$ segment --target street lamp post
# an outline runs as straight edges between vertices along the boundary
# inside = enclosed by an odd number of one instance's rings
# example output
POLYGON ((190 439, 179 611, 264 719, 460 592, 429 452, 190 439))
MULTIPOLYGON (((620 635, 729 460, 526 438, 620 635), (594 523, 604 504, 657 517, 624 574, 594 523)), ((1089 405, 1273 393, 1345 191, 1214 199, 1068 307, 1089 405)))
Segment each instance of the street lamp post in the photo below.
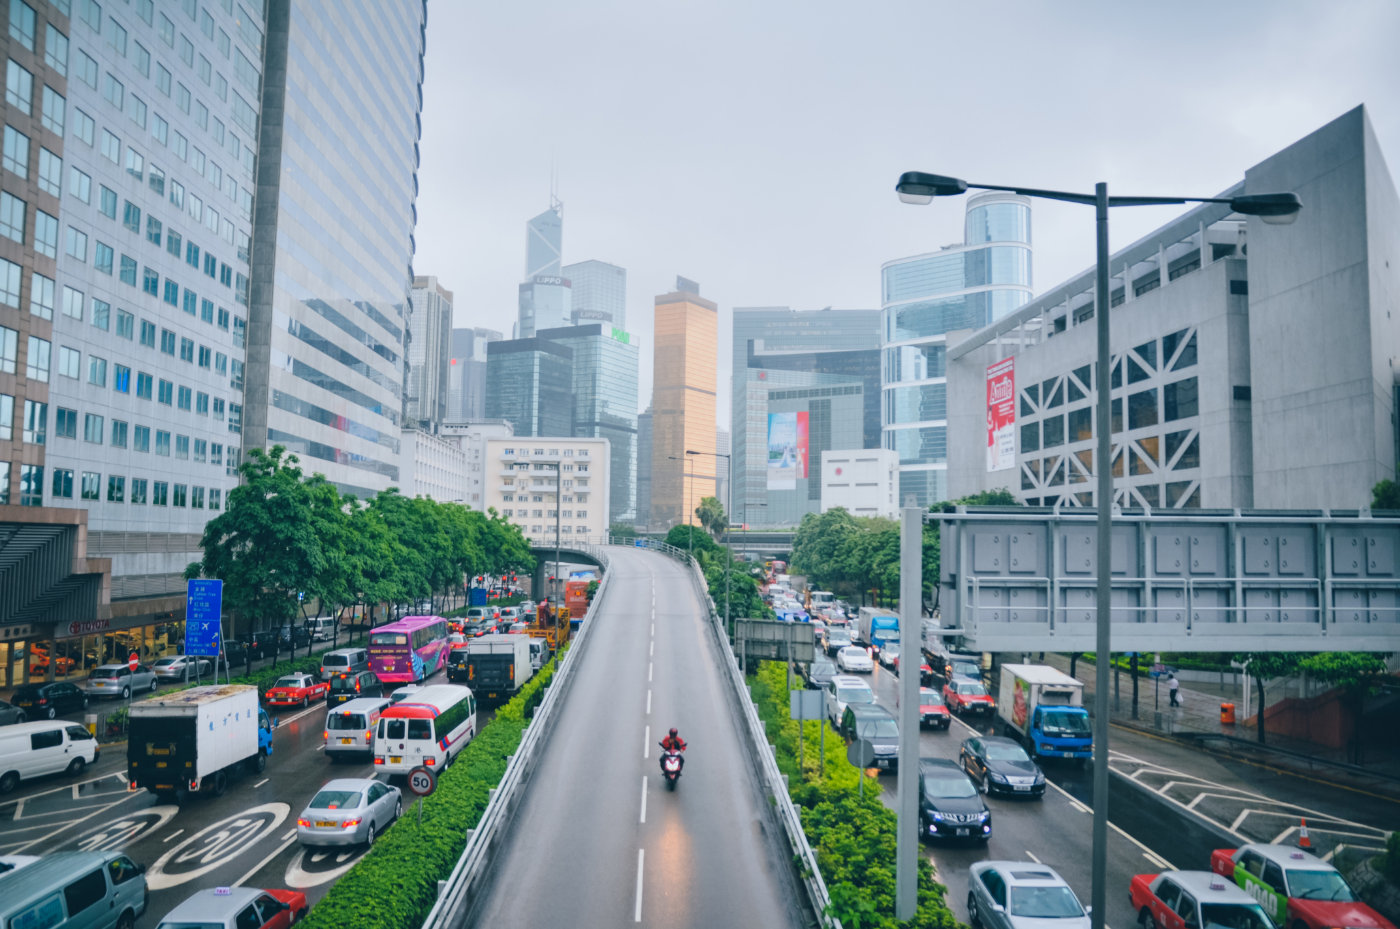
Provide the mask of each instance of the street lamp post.
POLYGON ((681 468, 682 481, 680 511, 681 517, 687 524, 688 528, 687 538, 688 542, 688 554, 693 555, 693 525, 690 520, 690 515, 686 511, 687 496, 685 488, 685 481, 688 473, 690 480, 690 488, 693 492, 693 466, 689 457, 685 456, 666 456, 671 460, 676 460, 684 462, 681 468), (689 464, 689 472, 686 471, 689 464))
MULTIPOLYGON (((1104 929, 1108 790, 1108 701, 1111 646, 1111 543, 1113 494, 1111 460, 1111 379, 1108 211, 1110 207, 1199 203, 1227 203, 1235 213, 1258 216, 1269 224, 1293 223, 1302 204, 1293 192, 1245 195, 1229 198, 1173 197, 1109 197, 1106 183, 1097 183, 1093 194, 1010 186, 973 184, 959 178, 906 171, 895 188, 902 202, 921 205, 931 203, 934 197, 959 195, 970 189, 1006 191, 1025 196, 1094 205, 1096 217, 1096 326, 1097 370, 1096 376, 1097 482, 1096 686, 1094 712, 1094 743, 1091 929, 1104 929)), ((912 919, 917 903, 916 871, 900 859, 897 863, 896 918, 912 919)), ((900 824, 901 829, 912 828, 912 824, 900 824)), ((1206 243, 1201 243, 1203 262, 1206 243)))
POLYGON ((553 592, 556 612, 560 602, 561 545, 560 540, 561 533, 562 483, 562 476, 561 461, 553 462, 536 462, 543 467, 552 468, 556 471, 556 499, 555 503, 556 517, 555 537, 556 557, 554 567, 554 581, 553 592))
POLYGON ((726 550, 727 558, 725 568, 725 615, 726 629, 732 632, 730 606, 730 574, 732 562, 732 540, 730 534, 731 527, 729 523, 732 513, 732 459, 730 454, 720 453, 710 453, 686 449, 687 456, 705 455, 726 460, 727 478, 726 484, 725 525, 726 550))

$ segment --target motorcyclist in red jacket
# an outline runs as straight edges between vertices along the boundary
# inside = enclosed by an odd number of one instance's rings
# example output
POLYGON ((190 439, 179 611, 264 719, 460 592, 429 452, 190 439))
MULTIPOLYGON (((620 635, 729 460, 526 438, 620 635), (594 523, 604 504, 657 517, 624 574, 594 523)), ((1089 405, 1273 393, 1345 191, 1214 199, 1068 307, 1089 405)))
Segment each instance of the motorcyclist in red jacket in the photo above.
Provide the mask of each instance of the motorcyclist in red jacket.
MULTIPOLYGON (((664 750, 669 751, 675 751, 678 753, 683 753, 686 748, 686 743, 678 734, 678 728, 672 727, 669 731, 668 735, 661 740, 661 745, 664 750)), ((682 770, 685 762, 684 754, 679 754, 681 766, 682 770)), ((660 762, 664 763, 664 754, 660 762)))

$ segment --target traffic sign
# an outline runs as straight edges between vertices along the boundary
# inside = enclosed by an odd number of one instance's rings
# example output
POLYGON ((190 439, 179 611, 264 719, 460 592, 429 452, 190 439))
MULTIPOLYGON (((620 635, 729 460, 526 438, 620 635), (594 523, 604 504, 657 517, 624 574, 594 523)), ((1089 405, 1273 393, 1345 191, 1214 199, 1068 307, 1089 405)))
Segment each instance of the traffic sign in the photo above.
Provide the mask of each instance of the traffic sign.
POLYGON ((221 615, 222 579, 195 579, 188 581, 185 638, 185 654, 199 656, 218 656, 221 644, 221 615))
POLYGON ((433 772, 425 767, 420 766, 412 769, 408 774, 407 785, 411 792, 418 796, 422 797, 433 794, 436 786, 436 778, 433 772))
POLYGON ((139 657, 137 653, 134 652, 130 654, 128 661, 128 667, 131 672, 135 672, 139 664, 139 657))

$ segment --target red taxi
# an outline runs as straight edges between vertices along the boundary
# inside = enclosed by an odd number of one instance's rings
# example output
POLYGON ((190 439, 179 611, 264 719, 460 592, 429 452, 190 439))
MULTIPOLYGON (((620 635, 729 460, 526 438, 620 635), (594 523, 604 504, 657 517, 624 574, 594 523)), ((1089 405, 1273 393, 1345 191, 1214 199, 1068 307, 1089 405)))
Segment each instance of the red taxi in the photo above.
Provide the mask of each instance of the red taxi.
POLYGON ((325 698, 330 688, 329 683, 320 681, 318 677, 304 673, 294 673, 280 677, 266 693, 264 699, 269 706, 307 706, 312 700, 325 698))
POLYGON ((964 678, 954 678, 943 687, 943 696, 950 711, 960 715, 977 714, 991 716, 995 709, 995 702, 982 682, 964 678))
POLYGON ((946 730, 950 729, 951 719, 948 707, 944 700, 936 690, 926 687, 921 687, 919 691, 919 711, 920 727, 946 730))
POLYGON ((1328 929, 1333 926, 1354 929, 1395 929, 1393 924, 1359 897, 1334 866, 1305 851, 1275 844, 1249 844, 1236 849, 1216 849, 1211 856, 1211 870, 1237 885, 1257 900, 1276 924, 1294 929, 1328 929))
POLYGON ((1136 875, 1131 879, 1129 892, 1132 908, 1138 915, 1138 925, 1150 929, 1202 929, 1206 927, 1225 927, 1229 929, 1275 929, 1275 925, 1253 896, 1218 875, 1208 871, 1169 871, 1157 875, 1145 874, 1136 875))

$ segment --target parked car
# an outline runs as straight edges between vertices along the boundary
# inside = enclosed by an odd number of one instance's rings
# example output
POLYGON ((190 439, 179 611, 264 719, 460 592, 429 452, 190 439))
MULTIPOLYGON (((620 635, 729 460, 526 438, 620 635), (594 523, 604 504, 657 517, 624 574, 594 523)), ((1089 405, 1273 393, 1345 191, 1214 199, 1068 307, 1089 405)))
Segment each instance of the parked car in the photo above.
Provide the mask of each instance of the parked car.
POLYGON ((292 673, 278 678, 263 697, 269 706, 308 706, 311 701, 325 697, 330 689, 330 685, 307 673, 292 673))
POLYGON ((157 925, 157 929, 176 929, 180 927, 197 926, 201 929, 287 929, 305 915, 309 908, 304 892, 273 888, 265 890, 236 886, 211 888, 197 891, 166 914, 157 925))
POLYGON ((847 706, 858 703, 871 704, 875 703, 874 693, 867 682, 861 678, 848 675, 838 675, 833 677, 825 689, 824 701, 826 714, 834 726, 839 725, 847 706))
POLYGON ((21 723, 25 721, 27 717, 24 710, 0 699, 0 725, 5 725, 21 723))
POLYGON ((985 842, 992 836, 991 814, 976 787, 955 761, 936 758, 921 758, 919 762, 919 795, 920 799, 919 832, 921 838, 963 838, 985 842))
POLYGON ((1275 929, 1275 925, 1257 901, 1249 893, 1210 871, 1169 871, 1157 875, 1141 874, 1131 878, 1129 891, 1132 908, 1138 914, 1138 925, 1161 929, 1202 929, 1206 927, 1227 927, 1231 929, 1275 929))
POLYGON ((1300 929, 1326 929, 1337 925, 1355 929, 1395 929, 1393 924, 1359 897, 1333 865, 1305 851, 1277 844, 1248 844, 1235 849, 1216 849, 1211 856, 1212 870, 1253 895, 1277 925, 1300 929))
POLYGON ((87 765, 97 761, 99 753, 95 738, 85 727, 63 720, 20 723, 0 730, 0 794, 9 793, 21 781, 44 775, 65 772, 74 775, 82 774, 87 765))
POLYGON ((283 625, 278 632, 278 643, 282 649, 305 648, 311 640, 311 633, 302 625, 283 625))
POLYGON ((873 663, 868 651, 858 646, 851 645, 840 649, 836 658, 836 664, 843 672, 873 672, 873 663))
POLYGON ((969 924, 980 929, 1044 929, 1047 920, 1054 920, 1055 929, 1089 929, 1090 919, 1088 912, 1062 877, 1051 868, 1035 862, 979 861, 970 866, 967 906, 969 924))
POLYGON ((198 676, 208 676, 212 671, 212 664, 207 658, 190 656, 169 656, 158 659, 150 668, 161 682, 176 682, 190 680, 198 676))
POLYGON ((383 710, 391 704, 390 700, 380 697, 369 697, 349 701, 328 710, 323 737, 325 741, 325 753, 333 762, 344 756, 367 754, 372 750, 373 730, 383 710))
POLYGON ((310 801, 297 819, 297 839, 305 846, 372 845, 378 833, 395 822, 402 813, 402 798, 399 789, 372 778, 329 780, 310 801))
POLYGON ((247 647, 243 642, 235 640, 225 640, 223 648, 223 656, 222 661, 228 666, 234 668, 245 666, 248 660, 247 647))
POLYGON ((963 678, 957 678, 946 684, 943 689, 943 696, 950 710, 960 716, 973 715, 991 716, 995 709, 995 702, 981 681, 963 678))
POLYGON ((138 665, 135 671, 131 671, 127 663, 103 665, 91 671, 85 685, 86 693, 91 696, 108 696, 129 699, 133 693, 146 692, 155 692, 158 686, 158 678, 148 665, 138 665))
POLYGON ((353 699, 372 696, 376 697, 383 696, 384 689, 381 681, 373 671, 364 670, 357 672, 339 672, 332 676, 329 682, 328 706, 335 706, 353 699))
POLYGON ((68 682, 23 684, 13 692, 12 702, 28 719, 51 718, 72 713, 78 713, 87 709, 89 700, 87 695, 75 684, 68 682))
POLYGON ((875 767, 883 770, 894 771, 898 769, 900 741, 897 721, 887 709, 877 704, 854 704, 847 707, 842 717, 840 731, 849 739, 864 739, 871 742, 874 756, 872 762, 875 767))
POLYGON ((1009 738, 997 736, 976 736, 963 741, 960 751, 960 762, 971 777, 978 781, 982 788, 989 793, 1002 793, 1042 798, 1046 788, 1046 780, 1040 768, 1028 755, 1019 742, 1009 738))

